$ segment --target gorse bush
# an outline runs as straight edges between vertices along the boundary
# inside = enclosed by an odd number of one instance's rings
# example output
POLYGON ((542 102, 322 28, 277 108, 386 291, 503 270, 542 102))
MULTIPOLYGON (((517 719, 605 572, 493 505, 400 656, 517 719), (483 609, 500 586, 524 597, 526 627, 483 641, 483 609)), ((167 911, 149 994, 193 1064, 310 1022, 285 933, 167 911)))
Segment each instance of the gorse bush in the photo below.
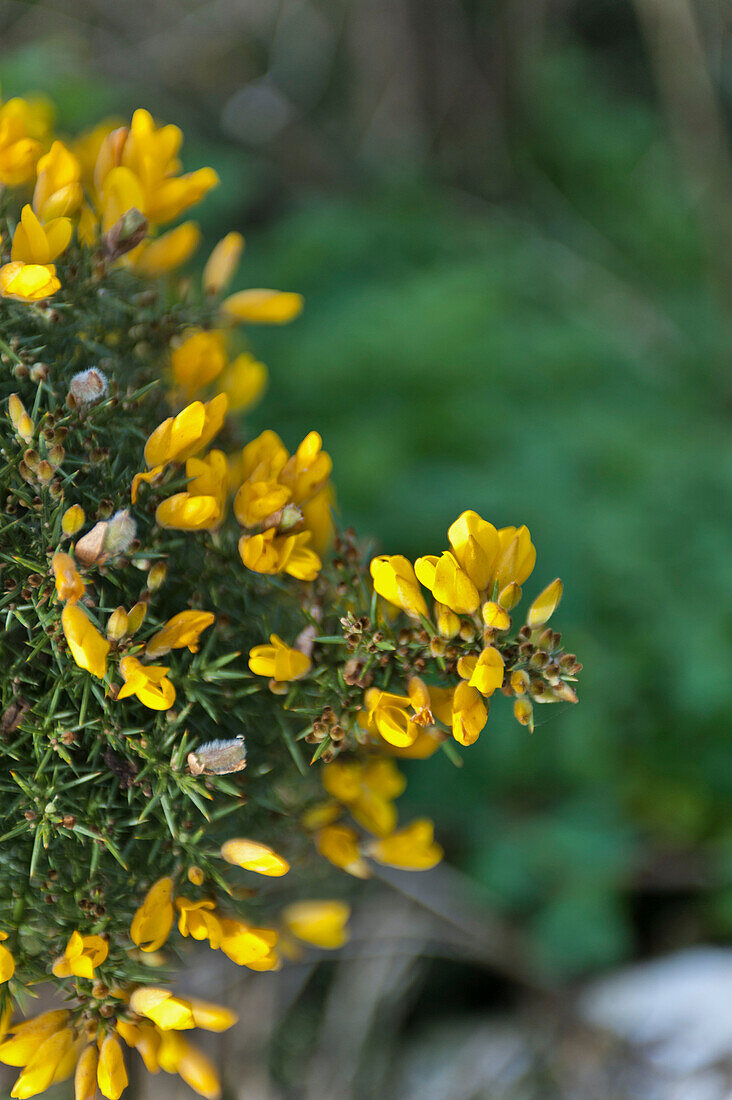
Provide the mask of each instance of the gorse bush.
POLYGON ((517 721, 532 729, 534 704, 573 701, 579 665, 547 623, 563 593, 556 579, 535 598, 519 627, 514 614, 537 557, 526 527, 498 529, 468 510, 448 529, 449 551, 416 559, 384 555, 367 562, 353 531, 336 532, 332 518, 331 460, 313 431, 290 452, 273 430, 248 440, 241 416, 265 389, 266 370, 243 345, 233 354, 239 325, 293 321, 303 306, 298 294, 256 288, 224 297, 244 243, 234 232, 217 244, 199 281, 177 274, 199 245, 199 228, 189 220, 161 233, 218 182, 210 167, 183 175, 178 159, 182 133, 137 110, 129 127, 102 126, 68 144, 52 139, 45 104, 16 99, 0 106, 0 359, 4 414, 0 463, 0 757, 0 1061, 20 1069, 11 1096, 30 1097, 73 1074, 77 1100, 120 1097, 127 1083, 123 1046, 135 1048, 150 1071, 176 1072, 203 1097, 220 1095, 217 1071, 184 1034, 195 1026, 220 1031, 236 1022, 233 1011, 167 988, 183 938, 206 941, 238 965, 272 971, 307 948, 334 949, 347 940, 348 903, 315 895, 329 865, 364 879, 375 863, 412 870, 432 868, 443 856, 428 818, 400 824, 395 803, 406 783, 394 761, 472 745, 487 722, 490 696, 510 696, 517 721), (23 1020, 40 982, 55 985, 59 1007, 23 1020))

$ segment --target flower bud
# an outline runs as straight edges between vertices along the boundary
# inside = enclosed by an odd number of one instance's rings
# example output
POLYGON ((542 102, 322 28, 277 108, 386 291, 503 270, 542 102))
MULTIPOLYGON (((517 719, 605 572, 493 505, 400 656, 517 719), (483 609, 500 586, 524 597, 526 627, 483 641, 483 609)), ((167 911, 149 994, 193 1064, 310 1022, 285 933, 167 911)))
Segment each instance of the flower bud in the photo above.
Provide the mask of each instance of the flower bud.
POLYGON ((522 593, 521 587, 514 581, 512 581, 502 589, 498 597, 498 604, 507 611, 510 611, 519 603, 522 593))
POLYGON ((127 551, 136 536, 137 528, 136 523, 127 509, 116 511, 107 524, 104 542, 104 551, 113 557, 117 556, 127 551))
POLYGON ((128 614, 128 628, 127 632, 131 635, 135 634, 142 624, 145 618, 147 609, 147 605, 142 602, 137 602, 132 608, 128 614))
POLYGON ((110 641, 118 642, 123 638, 128 631, 128 617, 124 608, 120 606, 115 609, 110 616, 107 626, 107 636, 110 641))
POLYGON ((114 261, 129 252, 142 242, 147 235, 148 221, 138 208, 132 207, 123 214, 112 226, 102 238, 102 244, 106 257, 110 261, 114 261))
POLYGON ((533 733, 533 708, 529 699, 522 697, 516 699, 514 703, 514 715, 518 722, 525 726, 529 726, 533 733))
POLYGON ((527 617, 527 625, 534 629, 544 625, 555 611, 562 597, 563 587, 561 580, 557 578, 543 590, 530 606, 527 617))
POLYGON ((80 505, 76 504, 69 507, 64 513, 62 519, 62 529, 64 534, 69 537, 73 537, 83 527, 85 520, 85 515, 83 510, 80 505))
POLYGON ((156 591, 163 583, 165 579, 167 571, 167 564, 163 561, 157 561, 150 569, 147 580, 147 586, 150 591, 156 591))
POLYGON ((10 395, 8 409, 9 416, 14 429, 17 435, 27 444, 31 442, 34 432, 34 424, 17 394, 14 393, 10 395))

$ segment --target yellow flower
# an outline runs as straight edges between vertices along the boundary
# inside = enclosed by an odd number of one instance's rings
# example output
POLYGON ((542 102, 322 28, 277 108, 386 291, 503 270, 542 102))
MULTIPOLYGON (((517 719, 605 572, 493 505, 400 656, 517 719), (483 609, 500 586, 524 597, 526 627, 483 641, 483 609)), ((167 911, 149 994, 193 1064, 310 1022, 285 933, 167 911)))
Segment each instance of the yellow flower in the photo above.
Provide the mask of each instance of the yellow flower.
POLYGON ((482 615, 485 626, 492 630, 501 631, 509 629, 511 622, 507 610, 498 603, 493 601, 488 601, 482 605, 482 615))
POLYGON ((412 564, 402 555, 382 555, 373 559, 369 565, 375 591, 390 603, 414 617, 427 616, 427 606, 418 583, 412 564))
POLYGON ((155 239, 147 239, 134 253, 133 267, 136 273, 147 278, 157 278, 184 265, 197 249, 201 239, 201 231, 196 222, 189 221, 183 223, 155 239))
MULTIPOLYGON (((13 976, 15 969, 15 964, 12 953, 0 942, 0 984, 6 982, 13 976)), ((8 933, 0 931, 0 941, 4 941, 8 938, 8 933)))
POLYGON ((119 1041, 114 1035, 108 1034, 103 1040, 99 1051, 97 1071, 97 1081, 103 1096, 110 1100, 118 1100, 127 1086, 128 1080, 121 1048, 119 1041))
POLYGON ((350 916, 350 906, 344 902, 335 900, 307 900, 295 903, 286 907, 282 915, 284 923, 289 932, 302 941, 324 949, 336 949, 344 945, 348 939, 347 923, 350 916))
POLYGON ((172 649, 187 647, 192 652, 197 652, 199 638, 203 631, 213 624, 215 617, 213 613, 205 611, 190 610, 181 612, 174 616, 147 642, 145 650, 146 656, 153 658, 163 656, 172 649))
POLYGON ((227 286, 236 271, 244 246, 244 238, 239 232, 230 232, 214 247, 205 266, 202 280, 204 292, 208 295, 216 295, 227 286))
POLYGON ((148 468, 161 467, 170 462, 181 462, 195 454, 206 446, 222 426, 226 413, 228 402, 225 394, 220 394, 207 403, 195 401, 182 410, 177 416, 168 418, 158 426, 147 440, 144 453, 148 468))
POLYGON ((228 395, 230 408, 234 411, 242 411, 252 406, 262 394, 266 386, 268 374, 266 366, 256 360, 247 352, 240 354, 228 367, 221 378, 221 389, 228 395))
POLYGON ((80 505, 76 504, 66 509, 62 517, 62 531, 67 537, 72 537, 80 531, 85 522, 85 514, 80 505))
POLYGON ((173 880, 168 876, 158 880, 149 890, 142 904, 135 913, 130 930, 132 941, 145 952, 157 951, 166 941, 173 925, 174 917, 172 898, 173 880))
POLYGON ((495 570, 495 581, 499 592, 512 582, 521 586, 532 572, 536 561, 536 551, 531 541, 530 535, 526 525, 519 528, 509 527, 500 529, 498 533, 500 548, 495 570))
POLYGON ((107 658, 110 645, 76 603, 65 605, 62 614, 62 625, 69 648, 76 664, 98 678, 105 678, 107 658))
POLYGON ((333 518, 333 508, 335 504, 335 493, 333 487, 327 484, 309 500, 300 505, 305 525, 312 535, 312 545, 315 551, 322 555, 328 550, 333 541, 335 533, 335 526, 333 518))
POLYGON ((34 1045, 34 1051, 11 1090, 10 1095, 15 1100, 24 1100, 45 1091, 50 1085, 64 1080, 72 1074, 76 1061, 78 1043, 71 1028, 65 1028, 53 1032, 39 1044, 38 1039, 34 1045))
POLYGON ((487 697, 491 695, 502 686, 504 673, 504 661, 500 652, 494 647, 486 647, 477 658, 475 656, 463 657, 458 663, 458 674, 483 695, 487 697))
POLYGON ((310 532, 306 531, 289 536, 278 536, 275 527, 258 534, 250 536, 244 535, 239 541, 238 548, 243 564, 253 571, 265 574, 275 574, 284 572, 300 580, 312 582, 318 574, 322 564, 320 558, 308 545, 311 538, 310 532))
POLYGON ((235 293, 221 303, 221 314, 224 319, 234 323, 248 323, 283 324, 294 320, 302 311, 304 302, 301 294, 265 289, 249 289, 235 293))
POLYGON ((9 396, 8 414, 15 432, 19 438, 28 444, 32 441, 35 429, 34 423, 17 394, 14 393, 9 396))
POLYGON ((444 639, 450 639, 454 637, 459 633, 460 627, 460 619, 450 608, 436 601, 435 606, 435 616, 439 633, 444 639))
POLYGON ((275 634, 271 634, 270 639, 270 645, 262 645, 253 647, 249 653, 249 669, 257 675, 270 677, 280 684, 301 678, 309 671, 311 664, 310 660, 306 655, 287 645, 275 634))
POLYGON ((387 835, 395 830, 398 814, 392 801, 402 794, 406 786, 406 781, 393 762, 386 758, 378 758, 365 763, 350 761, 336 761, 324 767, 322 775, 323 787, 335 798, 347 806, 352 816, 360 825, 376 835, 387 835))
POLYGON ((312 431, 302 441, 295 452, 289 459, 280 474, 280 481, 291 490, 293 502, 300 504, 308 500, 324 487, 332 471, 332 459, 322 448, 322 439, 318 432, 312 431))
POLYGON ((224 511, 229 485, 229 475, 228 462, 224 453, 217 449, 213 449, 201 458, 191 457, 186 460, 186 473, 189 480, 187 487, 188 495, 197 496, 208 495, 212 496, 217 500, 222 517, 224 511))
POLYGON ((368 689, 364 697, 367 710, 367 723, 376 727, 381 737, 391 745, 398 747, 407 747, 413 744, 419 734, 419 727, 414 720, 410 697, 382 691, 376 687, 368 689))
POLYGON ((118 1016, 116 1027, 117 1032, 123 1039, 128 1046, 138 1051, 148 1071, 153 1074, 157 1073, 161 1067, 158 1057, 161 1046, 163 1035, 154 1024, 139 1018, 133 1023, 118 1016))
POLYGON ((181 176, 175 175, 180 166, 177 158, 183 135, 177 126, 157 127, 147 110, 136 110, 130 128, 122 127, 106 135, 99 148, 94 174, 96 190, 101 193, 103 206, 110 202, 110 191, 117 190, 118 196, 114 203, 115 210, 108 213, 108 220, 112 222, 132 206, 139 208, 152 224, 163 224, 177 218, 185 209, 201 200, 208 191, 218 183, 218 175, 209 167, 181 176))
POLYGON ((185 998, 173 995, 170 991, 155 987, 138 987, 131 995, 129 1003, 132 1011, 149 1019, 164 1031, 173 1030, 184 1030, 199 1027, 216 1032, 226 1030, 237 1021, 237 1015, 224 1007, 190 998, 185 998))
POLYGON ((219 502, 215 497, 208 495, 194 496, 188 493, 179 493, 161 502, 157 507, 155 517, 159 526, 165 528, 194 531, 203 530, 212 530, 219 526, 222 517, 219 502))
POLYGON ((480 517, 475 511, 467 510, 448 528, 448 538, 455 558, 463 571, 479 591, 487 590, 492 578, 495 564, 499 551, 499 536, 495 527, 480 517))
POLYGON ((82 936, 78 931, 74 931, 67 944, 64 954, 54 962, 52 969, 53 974, 57 977, 64 977, 73 975, 90 979, 94 977, 95 968, 106 960, 109 948, 106 940, 97 935, 90 935, 82 936))
POLYGON ((543 626, 551 617, 562 599, 563 587, 561 580, 557 578, 543 590, 530 606, 527 617, 527 625, 533 629, 543 626))
POLYGON ((453 699, 453 715, 452 724, 453 736, 459 743, 467 746, 473 744, 486 724, 488 713, 486 705, 479 691, 462 680, 455 689, 453 699))
POLYGON ((55 265, 26 264, 20 261, 14 261, 0 267, 0 296, 28 302, 40 301, 53 295, 60 289, 61 284, 55 273, 55 265))
POLYGON ((232 838, 224 843, 221 849, 221 857, 229 863, 254 872, 268 876, 280 877, 289 871, 289 863, 275 852, 268 846, 260 842, 244 838, 232 838))
POLYGON ((234 512, 239 523, 246 527, 256 527, 275 516, 289 501, 291 494, 289 489, 274 480, 256 480, 248 479, 241 484, 234 499, 234 512))
POLYGON ((221 1086, 215 1067, 203 1052, 187 1042, 183 1036, 176 1032, 167 1032, 163 1034, 159 1052, 160 1067, 169 1073, 177 1073, 186 1084, 206 1100, 218 1100, 221 1096, 221 1086))
POLYGON ((221 943, 222 929, 218 918, 213 911, 216 903, 211 899, 203 899, 195 902, 179 895, 175 900, 175 905, 179 912, 178 927, 180 933, 185 937, 190 936, 194 939, 200 941, 208 939, 212 948, 217 949, 221 943))
POLYGON ((42 150, 42 139, 48 126, 48 111, 45 106, 41 109, 39 104, 34 104, 20 98, 14 98, 0 105, 0 184, 9 187, 17 187, 27 182, 32 178, 38 158, 42 150))
POLYGON ((65 1010, 55 1010, 9 1026, 10 1038, 5 1039, 0 1045, 0 1062, 15 1067, 26 1066, 46 1039, 64 1027, 69 1018, 69 1012, 65 1010))
POLYGON ((120 659, 119 668, 125 683, 116 696, 118 700, 134 695, 149 709, 160 710, 167 710, 173 705, 176 695, 174 686, 167 678, 168 666, 146 666, 133 656, 125 656, 120 659))
POLYGON ((84 595, 85 585, 80 576, 73 560, 67 553, 57 552, 52 557, 52 569, 54 574, 56 591, 61 601, 76 602, 84 595))
POLYGON ((431 591, 435 599, 448 607, 457 614, 471 614, 478 608, 480 601, 478 590, 468 574, 463 571, 454 555, 446 550, 440 557, 429 555, 417 559, 414 568, 417 577, 423 585, 431 591))
POLYGON ((329 825, 320 830, 315 837, 316 848, 320 854, 335 866, 358 878, 369 878, 370 871, 361 854, 358 835, 354 829, 345 825, 329 825))
POLYGON ((95 1045, 89 1044, 84 1048, 77 1062, 74 1080, 75 1100, 95 1100, 97 1089, 97 1077, 98 1051, 95 1045))
POLYGON ((183 341, 171 352, 171 367, 175 381, 188 395, 205 386, 220 374, 226 366, 227 360, 223 334, 216 331, 194 331, 189 333, 183 341))
POLYGON ((22 209, 20 222, 15 229, 11 251, 11 260, 29 265, 50 265, 67 247, 71 238, 72 226, 70 219, 65 217, 56 217, 42 225, 30 205, 26 204, 22 209))
POLYGON ((442 860, 443 852, 440 846, 434 842, 434 830, 433 823, 426 819, 418 819, 388 837, 372 842, 369 848, 369 853, 376 861, 385 865, 408 870, 429 870, 442 860))
POLYGON ((273 929, 253 927, 238 919, 225 917, 220 920, 221 934, 220 948, 236 965, 243 965, 256 970, 273 970, 279 968, 279 959, 275 950, 278 940, 278 933, 273 929))
POLYGON ((49 152, 39 159, 37 166, 37 179, 33 195, 32 208, 44 224, 60 216, 66 216, 75 213, 81 205, 83 193, 80 181, 82 168, 78 159, 61 141, 54 141, 49 152))

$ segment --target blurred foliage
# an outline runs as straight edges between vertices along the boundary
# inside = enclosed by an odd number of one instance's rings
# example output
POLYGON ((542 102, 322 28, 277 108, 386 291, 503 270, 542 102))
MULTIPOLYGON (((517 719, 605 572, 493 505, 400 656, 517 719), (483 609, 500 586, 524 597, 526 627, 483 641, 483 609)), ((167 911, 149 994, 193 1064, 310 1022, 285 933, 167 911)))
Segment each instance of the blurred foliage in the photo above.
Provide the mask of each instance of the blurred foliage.
POLYGON ((728 724, 731 650, 729 535, 732 518, 732 452, 729 441, 729 331, 705 247, 697 199, 681 176, 630 32, 630 71, 576 42, 546 45, 536 63, 521 68, 502 135, 510 167, 498 188, 428 158, 362 165, 354 156, 349 177, 315 181, 267 147, 241 146, 183 93, 102 85, 98 77, 57 71, 38 47, 2 60, 6 92, 50 84, 70 124, 84 118, 90 93, 125 111, 135 100, 186 125, 191 161, 216 164, 224 182, 204 214, 209 238, 234 225, 248 233, 239 286, 272 285, 305 293, 305 315, 289 329, 257 333, 257 349, 272 371, 271 389, 254 418, 256 431, 275 422, 289 445, 315 426, 333 454, 343 522, 372 533, 385 550, 413 555, 440 551, 443 530, 463 508, 473 507, 499 525, 527 522, 539 552, 530 594, 561 573, 566 593, 558 625, 585 662, 581 706, 550 714, 531 737, 509 715, 471 750, 461 771, 441 756, 410 775, 410 798, 432 807, 450 855, 501 910, 528 932, 538 964, 563 975, 616 962, 639 948, 638 932, 655 947, 732 932, 732 776, 728 724))

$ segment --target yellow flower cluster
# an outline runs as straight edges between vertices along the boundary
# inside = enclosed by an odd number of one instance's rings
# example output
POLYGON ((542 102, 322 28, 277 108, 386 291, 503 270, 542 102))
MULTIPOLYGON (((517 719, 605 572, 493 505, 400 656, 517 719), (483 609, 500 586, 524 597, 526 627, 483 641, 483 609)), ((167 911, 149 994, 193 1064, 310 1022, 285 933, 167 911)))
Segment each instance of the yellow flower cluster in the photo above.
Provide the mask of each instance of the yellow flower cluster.
POLYGON ((419 818, 401 829, 397 829, 397 811, 393 801, 405 790, 406 781, 391 759, 376 757, 365 762, 337 760, 323 768, 323 785, 332 800, 314 805, 305 815, 304 825, 313 832, 316 848, 321 855, 334 865, 358 878, 368 878, 371 872, 367 856, 381 864, 408 870, 426 870, 435 866, 442 858, 442 849, 435 842, 432 822, 419 818), (344 810, 348 811, 355 823, 372 836, 364 838, 354 827, 339 820, 344 810))
POLYGON ((441 657, 451 643, 461 643, 464 652, 452 644, 458 681, 453 691, 440 692, 412 677, 406 696, 371 689, 365 693, 365 715, 358 716, 361 724, 396 748, 408 748, 416 743, 422 727, 448 727, 460 745, 473 745, 487 722, 490 697, 499 689, 516 696, 515 715, 522 724, 531 724, 532 708, 527 693, 537 702, 577 701, 572 689, 566 684, 573 661, 561 665, 557 641, 549 630, 546 641, 549 652, 539 646, 540 660, 535 659, 535 642, 562 597, 562 584, 557 578, 539 595, 529 609, 523 651, 509 648, 509 668, 499 643, 513 625, 510 614, 521 600, 522 586, 533 571, 537 553, 525 526, 497 529, 473 511, 466 511, 448 528, 449 551, 418 558, 414 565, 402 556, 381 555, 369 564, 375 591, 387 601, 430 629, 433 654, 441 657), (434 628, 422 586, 433 596, 434 628))
POLYGON ((265 431, 242 450, 237 470, 238 489, 234 501, 235 518, 245 530, 239 542, 239 552, 245 566, 255 572, 269 574, 286 573, 300 580, 311 581, 317 576, 322 564, 317 550, 327 547, 331 534, 329 477, 332 469, 331 457, 322 449, 322 440, 317 432, 310 432, 291 456, 275 431, 265 431))

